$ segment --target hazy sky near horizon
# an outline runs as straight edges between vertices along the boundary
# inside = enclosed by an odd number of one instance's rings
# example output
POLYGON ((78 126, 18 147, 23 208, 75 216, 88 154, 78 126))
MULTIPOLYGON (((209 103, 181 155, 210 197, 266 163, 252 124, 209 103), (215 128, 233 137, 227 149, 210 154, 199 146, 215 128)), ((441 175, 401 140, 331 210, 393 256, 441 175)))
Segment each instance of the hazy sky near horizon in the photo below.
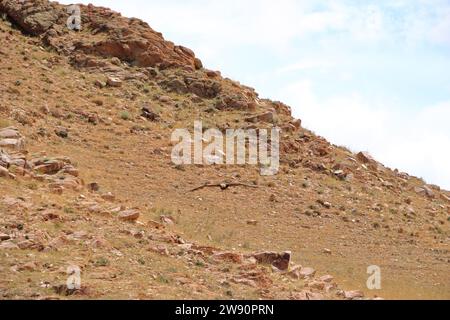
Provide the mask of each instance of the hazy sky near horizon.
MULTIPOLYGON (((154 29, 163 33, 165 38, 193 49, 207 68, 218 70, 224 75, 256 88, 261 96, 285 102, 291 106, 295 116, 302 119, 304 126, 323 136, 333 143, 346 146, 355 151, 368 151, 378 160, 389 166, 423 178, 427 181, 450 189, 450 0, 320 1, 280 0, 228 0, 133 0, 121 1, 91 0, 76 2, 93 4, 112 8, 125 16, 143 19, 154 29)), ((62 0, 66 5, 74 2, 62 0)))

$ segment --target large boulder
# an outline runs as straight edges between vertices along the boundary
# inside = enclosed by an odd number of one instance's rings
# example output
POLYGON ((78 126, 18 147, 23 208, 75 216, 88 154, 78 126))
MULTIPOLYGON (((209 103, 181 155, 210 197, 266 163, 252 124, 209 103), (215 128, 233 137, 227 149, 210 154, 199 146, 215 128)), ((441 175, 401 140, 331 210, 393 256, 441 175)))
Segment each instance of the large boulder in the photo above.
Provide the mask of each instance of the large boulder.
POLYGON ((291 258, 292 253, 288 251, 280 253, 276 252, 262 252, 254 254, 247 256, 247 258, 253 258, 258 262, 256 263, 262 264, 271 265, 279 270, 284 271, 288 271, 289 269, 291 258))
POLYGON ((275 121, 275 112, 273 111, 267 111, 267 112, 255 116, 249 117, 245 119, 247 122, 254 123, 266 122, 267 123, 274 123, 275 121))

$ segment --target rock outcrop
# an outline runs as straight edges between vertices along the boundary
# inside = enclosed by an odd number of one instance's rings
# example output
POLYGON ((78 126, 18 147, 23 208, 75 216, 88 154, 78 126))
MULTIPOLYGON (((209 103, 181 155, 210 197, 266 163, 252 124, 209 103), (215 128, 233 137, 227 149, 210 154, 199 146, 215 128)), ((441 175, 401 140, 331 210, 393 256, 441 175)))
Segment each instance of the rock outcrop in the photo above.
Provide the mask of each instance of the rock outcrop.
POLYGON ((201 61, 196 57, 192 50, 182 46, 178 46, 169 41, 166 41, 160 33, 154 31, 147 23, 135 18, 128 19, 109 9, 97 7, 80 5, 81 31, 77 36, 77 31, 67 28, 67 22, 72 13, 67 12, 68 7, 47 0, 27 1, 0 0, 0 12, 3 12, 26 33, 36 36, 41 36, 45 43, 57 50, 65 52, 74 56, 81 53, 87 55, 102 58, 117 58, 125 62, 141 67, 159 66, 163 68, 175 66, 194 70, 202 67, 201 61), (91 37, 85 37, 87 32, 91 37))

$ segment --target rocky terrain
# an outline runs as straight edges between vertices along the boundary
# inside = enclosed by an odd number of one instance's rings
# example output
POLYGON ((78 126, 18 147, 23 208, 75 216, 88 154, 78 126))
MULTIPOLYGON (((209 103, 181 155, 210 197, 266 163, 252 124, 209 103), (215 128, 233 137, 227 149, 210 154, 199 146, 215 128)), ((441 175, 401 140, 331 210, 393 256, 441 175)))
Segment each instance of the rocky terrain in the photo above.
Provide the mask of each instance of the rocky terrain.
POLYGON ((449 245, 450 193, 413 176, 386 167, 364 152, 354 153, 343 147, 333 145, 303 127, 285 104, 261 98, 254 89, 222 76, 220 72, 206 69, 191 50, 167 41, 143 21, 125 18, 106 8, 81 6, 82 29, 67 29, 67 7, 54 2, 0 0, 0 253, 0 299, 9 299, 362 299, 382 297, 388 299, 450 299, 449 245), (250 165, 228 166, 174 165, 171 160, 171 133, 177 128, 192 128, 195 120, 201 120, 207 128, 281 128, 281 169, 277 176, 261 176, 259 167, 250 165), (367 266, 378 265, 382 272, 382 290, 367 290, 367 266), (81 289, 68 289, 65 283, 73 269, 80 269, 81 289), (206 183, 216 186, 201 189, 206 183))

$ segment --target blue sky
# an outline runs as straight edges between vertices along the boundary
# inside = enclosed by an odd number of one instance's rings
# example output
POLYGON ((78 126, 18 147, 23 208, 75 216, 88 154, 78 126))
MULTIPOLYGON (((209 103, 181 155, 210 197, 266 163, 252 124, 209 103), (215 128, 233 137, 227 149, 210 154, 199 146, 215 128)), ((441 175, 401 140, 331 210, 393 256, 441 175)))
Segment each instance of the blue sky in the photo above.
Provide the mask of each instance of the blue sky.
POLYGON ((208 68, 222 71, 224 75, 256 88, 261 96, 285 102, 293 107, 294 115, 302 119, 305 126, 336 144, 346 146, 355 151, 368 151, 377 159, 389 166, 424 178, 429 182, 450 188, 450 0, 335 1, 267 0, 164 0, 135 0, 119 1, 91 0, 82 2, 109 7, 127 16, 138 17, 148 22, 154 29, 163 33, 165 38, 193 49, 208 68))

